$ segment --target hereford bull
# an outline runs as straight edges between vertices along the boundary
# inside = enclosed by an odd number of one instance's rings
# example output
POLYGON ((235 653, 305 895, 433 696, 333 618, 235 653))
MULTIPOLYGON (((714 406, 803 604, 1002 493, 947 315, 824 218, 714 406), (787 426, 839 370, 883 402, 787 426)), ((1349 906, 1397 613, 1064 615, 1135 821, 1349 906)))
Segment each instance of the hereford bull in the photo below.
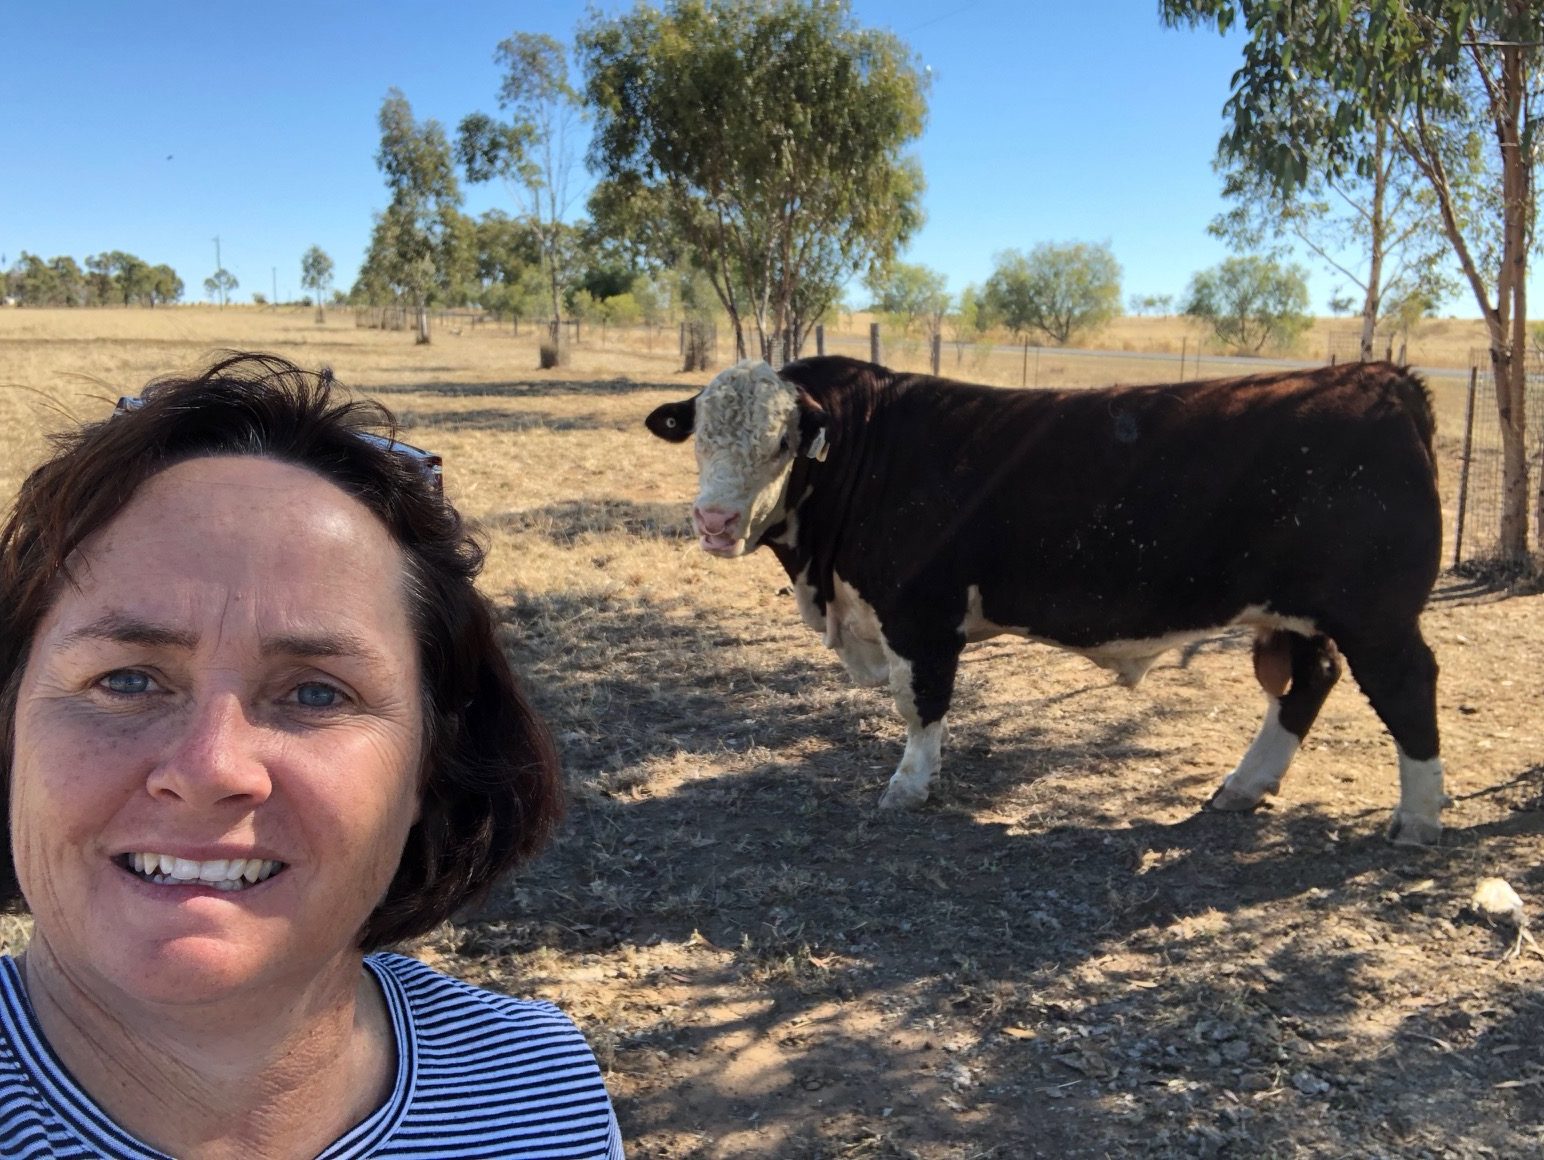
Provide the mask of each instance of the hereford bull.
POLYGON ((1237 624, 1254 628, 1254 672, 1269 701, 1258 735, 1210 799, 1213 808, 1246 811, 1274 792, 1346 662, 1397 745, 1401 796, 1387 836, 1409 846, 1436 842, 1445 804, 1435 708, 1437 666, 1418 621, 1437 574, 1442 523, 1432 450, 1433 422, 1427 390, 1415 374, 1390 364, 1363 364, 1168 385, 1065 391, 1000 389, 893 371, 849 358, 823 356, 773 368, 748 360, 724 372, 693 398, 660 406, 645 420, 652 433, 676 443, 695 434, 700 489, 691 514, 703 551, 732 558, 766 544, 788 571, 801 613, 860 684, 889 685, 908 730, 904 753, 879 805, 904 808, 925 802, 935 773, 959 658, 966 643, 1008 632, 1079 652, 1134 687, 1162 653, 1237 624))

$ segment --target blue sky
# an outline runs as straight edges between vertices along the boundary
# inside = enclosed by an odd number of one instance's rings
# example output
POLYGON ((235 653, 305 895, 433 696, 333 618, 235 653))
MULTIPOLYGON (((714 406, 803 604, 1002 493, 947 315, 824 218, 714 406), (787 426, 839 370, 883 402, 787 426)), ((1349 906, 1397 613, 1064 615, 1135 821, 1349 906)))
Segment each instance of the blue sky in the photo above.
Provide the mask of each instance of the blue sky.
MULTIPOLYGON (((134 4, 0 0, 4 93, 0 98, 0 253, 8 265, 24 250, 47 257, 121 249, 176 268, 194 299, 215 266, 215 240, 241 291, 298 297, 300 254, 316 243, 332 256, 339 288, 351 285, 368 242, 372 213, 387 203, 375 162, 378 106, 391 85, 404 91, 419 118, 438 118, 451 133, 466 112, 497 112, 494 46, 514 31, 546 32, 568 41, 585 10, 583 3, 461 2, 443 5, 277 0, 245 5, 180 1, 134 4)), ((1193 273, 1227 256, 1204 228, 1221 207, 1210 164, 1239 44, 1212 33, 1163 29, 1152 1, 1086 0, 1078 4, 1007 0, 855 0, 859 22, 891 29, 909 43, 933 76, 927 132, 915 148, 927 176, 927 223, 904 256, 947 273, 951 292, 988 277, 996 251, 1048 241, 1107 241, 1124 268, 1123 294, 1181 294, 1193 273)), ((468 212, 512 207, 502 186, 466 187, 468 212)), ((1322 312, 1338 280, 1311 268, 1312 309, 1322 312)), ((1443 310, 1473 316, 1472 301, 1458 298, 1443 310)), ((608 14, 632 4, 601 3, 608 14)))

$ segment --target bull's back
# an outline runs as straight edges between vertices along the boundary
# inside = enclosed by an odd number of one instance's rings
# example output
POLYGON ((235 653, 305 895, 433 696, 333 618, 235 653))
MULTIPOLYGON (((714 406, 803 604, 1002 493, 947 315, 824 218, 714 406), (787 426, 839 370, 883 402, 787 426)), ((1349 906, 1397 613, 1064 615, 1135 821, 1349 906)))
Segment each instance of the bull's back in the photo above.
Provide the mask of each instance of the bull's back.
POLYGON ((861 586, 904 600, 907 586, 935 594, 976 586, 990 619, 1071 643, 1175 627, 1176 621, 1207 625, 1236 604, 1294 605, 1308 614, 1354 582, 1398 587, 1389 599, 1420 607, 1435 577, 1442 530, 1431 455, 1430 412, 1420 380, 1389 366, 1354 366, 1311 373, 1173 385, 1070 392, 997 391, 916 379, 872 415, 849 499, 862 512, 847 567, 870 572, 861 586))

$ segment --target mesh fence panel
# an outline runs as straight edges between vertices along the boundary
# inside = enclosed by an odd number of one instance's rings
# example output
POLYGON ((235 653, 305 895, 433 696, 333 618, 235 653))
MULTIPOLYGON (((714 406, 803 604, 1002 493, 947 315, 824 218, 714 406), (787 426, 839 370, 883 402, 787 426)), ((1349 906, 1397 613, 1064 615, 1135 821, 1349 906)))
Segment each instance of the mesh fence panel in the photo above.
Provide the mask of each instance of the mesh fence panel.
MULTIPOLYGON (((1499 535, 1503 488, 1503 464, 1495 378, 1487 352, 1472 352, 1471 359, 1475 372, 1475 388, 1464 435, 1466 455, 1460 459, 1460 496, 1458 526, 1455 530, 1453 564, 1494 559, 1499 553, 1499 535)), ((1529 491, 1536 491, 1544 455, 1544 357, 1535 355, 1526 361, 1525 444, 1530 470, 1529 491)))

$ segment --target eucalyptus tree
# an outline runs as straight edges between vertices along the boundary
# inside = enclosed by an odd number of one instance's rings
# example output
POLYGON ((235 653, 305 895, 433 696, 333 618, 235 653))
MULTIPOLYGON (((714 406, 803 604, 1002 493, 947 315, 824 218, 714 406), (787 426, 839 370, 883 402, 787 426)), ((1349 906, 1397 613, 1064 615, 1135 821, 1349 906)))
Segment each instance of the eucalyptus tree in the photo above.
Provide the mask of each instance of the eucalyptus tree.
POLYGON ((737 350, 744 355, 748 321, 760 338, 791 330, 797 342, 838 297, 848 278, 882 268, 921 224, 922 170, 904 150, 920 136, 925 118, 927 80, 904 43, 891 33, 859 27, 844 0, 669 0, 661 9, 642 3, 615 18, 593 13, 576 40, 588 105, 596 121, 588 161, 600 180, 590 210, 597 223, 628 207, 644 206, 659 215, 649 238, 664 266, 689 265, 705 272, 735 331, 737 350))
POLYGON ((578 160, 582 108, 578 94, 568 80, 568 53, 562 44, 547 34, 517 33, 498 44, 494 58, 505 70, 497 103, 511 118, 502 122, 480 112, 466 116, 459 125, 455 152, 469 180, 476 183, 503 178, 536 233, 554 321, 561 315, 561 292, 567 280, 573 230, 564 223, 572 204, 571 182, 578 160))
POLYGON ((1065 344, 1075 333, 1095 329, 1119 314, 1121 268, 1107 244, 1071 243, 1039 243, 1027 254, 1013 248, 995 255, 995 267, 983 290, 983 302, 1015 335, 1036 332, 1058 345, 1065 344))
POLYGON ((324 302, 327 289, 333 280, 334 263, 330 256, 317 245, 312 245, 301 257, 301 281, 302 287, 315 291, 316 321, 321 323, 325 318, 324 302))
MULTIPOLYGON (((1218 147, 1221 158, 1249 166, 1284 196, 1307 188, 1315 178, 1369 177, 1376 171, 1368 143, 1379 125, 1420 176, 1435 205, 1443 235, 1486 324, 1502 435, 1503 499, 1499 538, 1502 555, 1520 561, 1528 552, 1529 467, 1526 452, 1527 263, 1535 237, 1541 118, 1544 108, 1544 0, 1341 0, 1313 5, 1290 0, 1160 0, 1160 13, 1169 24, 1210 25, 1224 32, 1240 25, 1245 35, 1243 61, 1223 110, 1228 124, 1218 147)), ((1540 538, 1544 542, 1543 493, 1537 502, 1540 538)))
POLYGON ((944 316, 948 313, 951 301, 947 291, 947 275, 921 264, 894 262, 867 282, 875 297, 875 308, 899 320, 905 330, 910 331, 919 319, 927 325, 929 337, 940 333, 944 316))
POLYGON ((1350 306, 1361 318, 1360 355, 1365 361, 1374 357, 1376 329, 1390 317, 1396 305, 1414 296, 1432 301, 1443 301, 1457 288, 1449 273, 1448 250, 1433 195, 1405 153, 1391 146, 1388 124, 1373 125, 1366 144, 1367 173, 1326 174, 1320 167, 1311 168, 1305 185, 1284 194, 1269 176, 1238 160, 1222 163, 1223 193, 1232 205, 1209 224, 1208 232, 1229 242, 1235 252, 1278 251, 1294 242, 1323 266, 1356 288, 1350 306))
POLYGON ((429 343, 427 304, 432 296, 453 282, 451 264, 460 218, 461 194, 448 141, 441 125, 433 119, 418 122, 405 95, 393 86, 382 104, 378 118, 382 141, 375 157, 392 197, 387 209, 377 215, 359 284, 363 287, 388 287, 394 293, 408 298, 416 308, 418 343, 429 343))
POLYGON ((1183 313, 1210 323, 1217 338, 1229 346, 1248 353, 1259 353, 1267 344, 1286 345, 1306 330, 1311 322, 1306 278, 1301 267, 1284 265, 1275 259, 1258 255, 1234 256, 1193 276, 1182 307, 1183 313))
POLYGON ((228 302, 230 293, 239 287, 239 283, 236 277, 222 266, 204 280, 203 286, 205 293, 212 301, 217 302, 223 308, 228 302))

